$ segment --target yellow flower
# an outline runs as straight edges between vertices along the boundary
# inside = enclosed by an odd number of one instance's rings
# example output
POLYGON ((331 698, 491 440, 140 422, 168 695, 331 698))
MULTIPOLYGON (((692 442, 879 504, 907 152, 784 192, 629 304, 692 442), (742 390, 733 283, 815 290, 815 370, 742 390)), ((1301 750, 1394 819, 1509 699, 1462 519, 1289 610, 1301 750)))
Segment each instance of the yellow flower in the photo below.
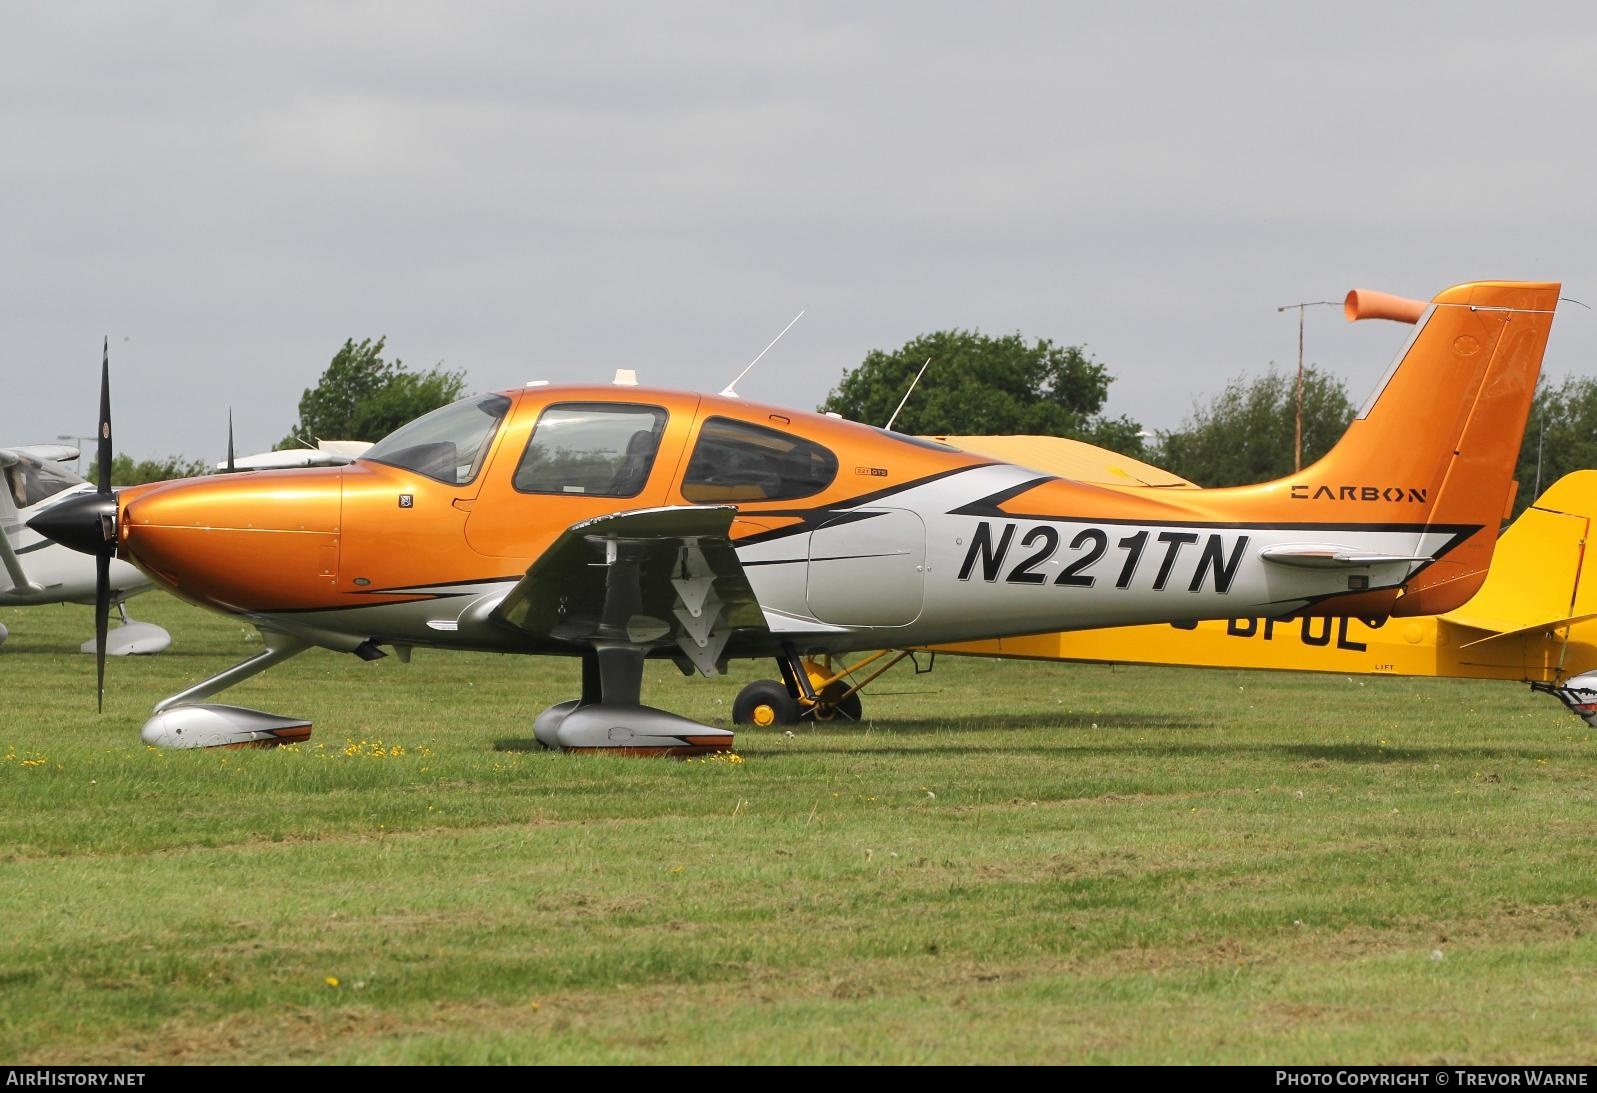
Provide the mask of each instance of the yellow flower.
POLYGON ((340 985, 340 980, 334 976, 326 976, 324 980, 325 985, 330 988, 338 988, 340 985))

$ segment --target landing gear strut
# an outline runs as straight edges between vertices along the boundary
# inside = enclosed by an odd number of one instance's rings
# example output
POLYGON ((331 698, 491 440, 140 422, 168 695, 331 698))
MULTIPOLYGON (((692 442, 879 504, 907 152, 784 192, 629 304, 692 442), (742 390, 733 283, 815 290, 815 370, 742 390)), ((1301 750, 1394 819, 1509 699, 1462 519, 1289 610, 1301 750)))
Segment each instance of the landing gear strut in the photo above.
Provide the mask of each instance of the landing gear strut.
POLYGON ((239 707, 199 701, 305 651, 309 643, 279 632, 262 630, 265 649, 251 657, 159 703, 141 731, 141 739, 148 745, 172 748, 273 746, 307 741, 313 725, 306 719, 276 715, 239 707))

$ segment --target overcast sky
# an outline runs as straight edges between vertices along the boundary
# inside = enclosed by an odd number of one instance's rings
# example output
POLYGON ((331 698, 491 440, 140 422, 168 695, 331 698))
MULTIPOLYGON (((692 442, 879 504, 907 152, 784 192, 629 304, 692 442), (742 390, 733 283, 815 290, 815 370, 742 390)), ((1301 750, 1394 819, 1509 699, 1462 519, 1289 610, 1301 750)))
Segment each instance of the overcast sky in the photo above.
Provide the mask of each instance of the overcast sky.
MULTIPOLYGON (((1422 298, 1471 279, 1561 279, 1565 295, 1597 306, 1597 8, 1585 3, 1014 3, 370 3, 12 2, 0 6, 0 308, 0 445, 93 432, 101 335, 110 335, 117 449, 139 457, 221 458, 231 407, 241 452, 271 448, 297 419, 297 401, 345 339, 383 336, 408 366, 466 369, 472 390, 610 377, 616 367, 634 367, 646 384, 719 390, 802 308, 808 312, 739 387, 745 396, 811 410, 866 352, 954 326, 1084 345, 1115 376, 1108 410, 1169 429, 1234 375, 1297 366, 1297 318, 1276 308, 1365 286, 1422 298)), ((1361 402, 1407 333, 1390 323, 1346 325, 1336 308, 1306 313, 1307 359, 1343 377, 1361 402)), ((1597 376, 1597 314, 1566 303, 1554 325, 1546 372, 1597 376)))

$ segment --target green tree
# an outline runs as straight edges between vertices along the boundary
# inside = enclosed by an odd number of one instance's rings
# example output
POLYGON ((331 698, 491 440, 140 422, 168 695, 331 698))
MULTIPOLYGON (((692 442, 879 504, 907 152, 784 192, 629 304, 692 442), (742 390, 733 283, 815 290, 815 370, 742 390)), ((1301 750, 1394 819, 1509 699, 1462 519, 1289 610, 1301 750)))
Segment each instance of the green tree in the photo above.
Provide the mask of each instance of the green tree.
MULTIPOLYGON (((111 484, 118 487, 200 476, 211 473, 212 468, 206 462, 198 460, 190 461, 178 456, 170 456, 163 460, 134 461, 127 453, 114 456, 111 468, 111 484)), ((92 483, 98 480, 98 461, 92 461, 85 477, 92 483)))
POLYGON ((401 360, 384 361, 385 337, 355 343, 350 338, 335 355, 314 388, 305 389, 299 404, 299 420, 278 448, 300 447, 324 439, 376 441, 416 417, 460 398, 466 384, 464 371, 446 371, 441 364, 421 374, 408 371, 401 360))
MULTIPOLYGON (((1264 376, 1251 380, 1234 377, 1208 405, 1198 405, 1177 430, 1161 434, 1152 462, 1204 487, 1240 485, 1273 480, 1293 473, 1295 452, 1296 375, 1278 373, 1273 366, 1264 376)), ((1305 467, 1328 451, 1344 433, 1355 413, 1344 382, 1309 364, 1303 371, 1303 463, 1305 467)))
POLYGON ((1086 440, 1134 457, 1142 454, 1141 426, 1127 417, 1107 418, 1100 415, 1112 377, 1079 346, 1061 347, 1043 338, 1029 345, 1018 333, 997 338, 970 331, 951 330, 922 335, 892 353, 873 349, 830 393, 819 409, 869 424, 885 426, 921 368, 930 358, 926 371, 893 422, 894 431, 916 435, 977 435, 1046 434, 1086 440))
POLYGON ((1517 516, 1536 499, 1539 494, 1562 476, 1575 470, 1597 468, 1597 379, 1570 375, 1557 385, 1550 384, 1544 376, 1539 383, 1532 405, 1516 471, 1518 486, 1513 515, 1517 516))

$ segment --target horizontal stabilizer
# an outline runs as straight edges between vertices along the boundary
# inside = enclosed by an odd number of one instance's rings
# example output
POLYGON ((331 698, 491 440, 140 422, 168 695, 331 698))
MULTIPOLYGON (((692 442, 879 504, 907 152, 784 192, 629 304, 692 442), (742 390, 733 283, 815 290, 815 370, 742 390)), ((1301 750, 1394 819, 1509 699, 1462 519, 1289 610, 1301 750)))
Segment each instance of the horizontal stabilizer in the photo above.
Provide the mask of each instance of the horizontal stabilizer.
MULTIPOLYGON (((1597 612, 1582 615, 1559 618, 1551 618, 1538 622, 1527 624, 1513 630, 1499 630, 1462 644, 1459 648, 1468 648, 1485 645, 1491 642, 1511 638, 1518 638, 1528 634, 1555 630, 1567 626, 1597 619, 1597 612)), ((1460 621, 1450 614, 1442 618, 1457 625, 1480 629, 1488 629, 1469 622, 1460 621)))
POLYGON ((1425 556, 1395 555, 1359 551, 1335 546, 1283 546, 1264 548, 1259 555, 1266 561, 1295 567, 1317 569, 1355 568, 1394 563, 1413 563, 1431 560, 1425 556))

